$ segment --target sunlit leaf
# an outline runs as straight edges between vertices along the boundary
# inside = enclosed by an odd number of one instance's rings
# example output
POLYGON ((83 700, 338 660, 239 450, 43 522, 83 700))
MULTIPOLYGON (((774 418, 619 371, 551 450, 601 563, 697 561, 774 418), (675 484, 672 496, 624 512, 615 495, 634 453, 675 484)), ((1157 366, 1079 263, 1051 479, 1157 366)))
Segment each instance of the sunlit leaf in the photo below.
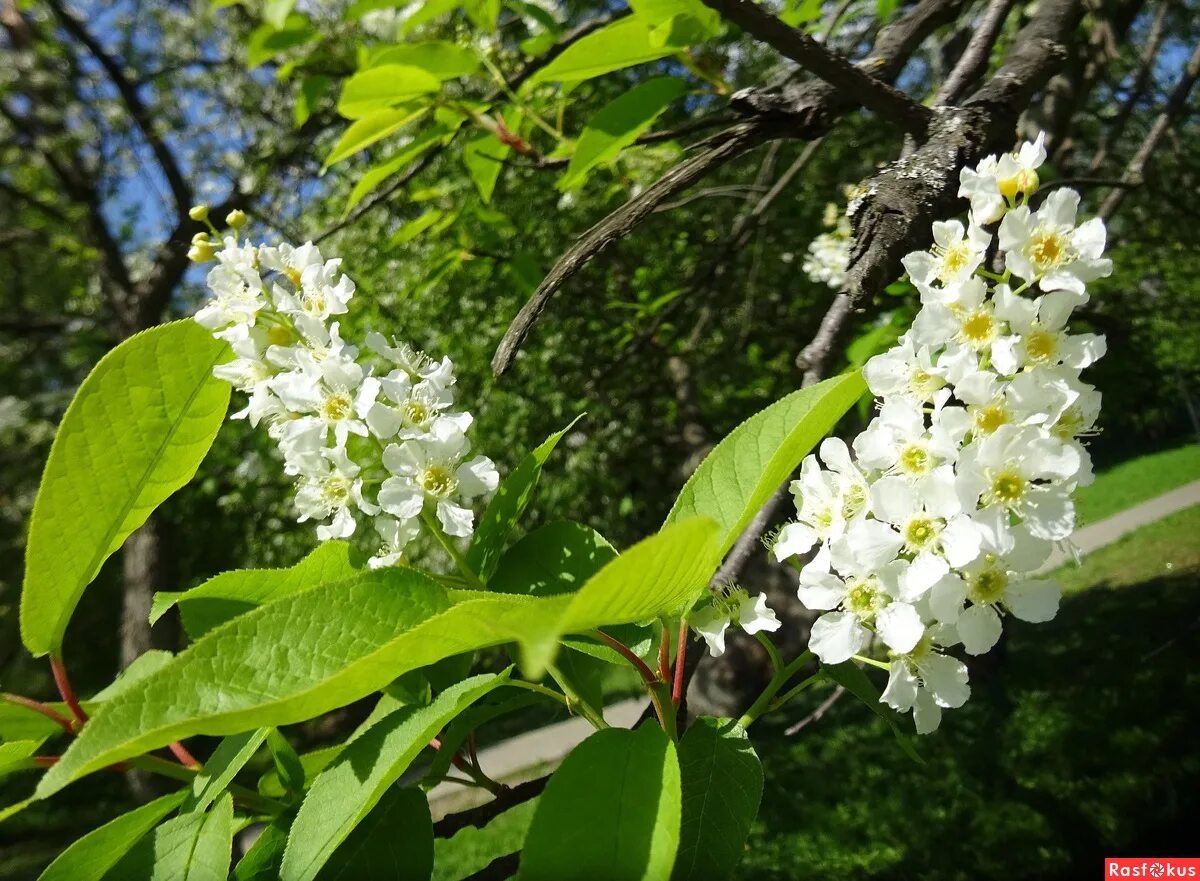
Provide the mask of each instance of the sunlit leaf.
POLYGON ((103 564, 146 519, 154 509, 193 477, 223 422, 230 395, 229 385, 212 377, 212 368, 229 350, 194 321, 184 320, 156 327, 128 338, 105 356, 83 382, 62 419, 47 462, 31 516, 20 610, 21 637, 35 657, 58 651, 67 624, 83 592, 103 564))

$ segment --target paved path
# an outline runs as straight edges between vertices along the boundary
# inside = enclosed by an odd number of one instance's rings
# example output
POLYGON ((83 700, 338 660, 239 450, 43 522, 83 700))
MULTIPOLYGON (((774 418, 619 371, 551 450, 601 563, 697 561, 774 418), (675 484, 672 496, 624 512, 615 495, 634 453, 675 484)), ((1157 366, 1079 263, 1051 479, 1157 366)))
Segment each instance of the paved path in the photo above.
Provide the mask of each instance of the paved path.
MULTIPOLYGON (((493 779, 508 781, 519 779, 532 768, 555 765, 594 730, 586 720, 576 717, 516 737, 481 751, 479 757, 481 765, 493 779)), ((1080 557, 1113 543, 1138 528, 1200 503, 1200 480, 1191 483, 1077 531, 1071 539, 1075 550, 1080 557)), ((480 801, 477 790, 464 790, 460 785, 443 783, 431 791, 430 799, 437 816, 480 801)), ((614 726, 630 727, 648 704, 644 698, 625 700, 604 709, 605 719, 614 726)), ((1072 552, 1057 548, 1040 572, 1047 572, 1073 560, 1072 552)))
MULTIPOLYGON (((1113 543, 1141 527, 1193 506, 1200 505, 1200 481, 1194 481, 1158 497, 1142 503, 1094 524, 1079 529, 1071 538, 1071 543, 1081 557, 1113 543)), ((1073 555, 1070 550, 1057 548, 1039 572, 1048 572, 1072 561, 1073 555)))

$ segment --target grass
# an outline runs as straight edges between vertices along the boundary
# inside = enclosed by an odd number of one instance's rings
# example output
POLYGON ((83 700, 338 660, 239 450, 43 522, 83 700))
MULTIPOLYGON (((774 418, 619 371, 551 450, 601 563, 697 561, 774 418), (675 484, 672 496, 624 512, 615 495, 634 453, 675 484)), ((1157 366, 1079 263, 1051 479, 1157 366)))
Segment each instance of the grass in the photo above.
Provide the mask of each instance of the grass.
POLYGON ((1075 496, 1079 525, 1088 525, 1141 503, 1189 482, 1200 479, 1200 443, 1127 461, 1099 474, 1092 485, 1079 490, 1075 496))

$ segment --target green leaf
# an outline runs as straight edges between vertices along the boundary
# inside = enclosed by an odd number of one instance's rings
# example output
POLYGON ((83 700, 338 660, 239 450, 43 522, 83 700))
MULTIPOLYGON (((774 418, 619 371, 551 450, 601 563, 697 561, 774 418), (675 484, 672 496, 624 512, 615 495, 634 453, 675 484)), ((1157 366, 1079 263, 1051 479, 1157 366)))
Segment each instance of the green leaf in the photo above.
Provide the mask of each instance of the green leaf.
MULTIPOLYGON (((334 762, 314 780, 293 824, 280 875, 281 881, 311 881, 355 827, 367 817, 385 793, 409 767, 413 761, 446 724, 475 701, 502 683, 507 675, 486 674, 465 680, 442 693, 430 705, 402 707, 379 721, 346 747, 334 762)), ((405 830, 398 828, 390 834, 393 840, 405 830)), ((430 832, 428 846, 432 861, 432 838, 430 832)))
POLYGON ((226 793, 208 814, 189 813, 168 821, 140 840, 104 877, 108 881, 225 881, 229 872, 234 826, 232 798, 226 793))
POLYGON ((481 62, 477 54, 468 48, 444 41, 428 41, 377 47, 370 52, 367 64, 368 68, 391 64, 396 64, 421 69, 442 81, 472 74, 478 70, 481 62))
POLYGON ((391 135, 421 118, 427 111, 428 107, 417 105, 408 105, 378 111, 357 120, 348 127, 331 150, 323 166, 323 171, 340 161, 391 135))
POLYGON ((671 22, 685 16, 693 20, 700 29, 698 39, 710 38, 720 34, 723 26, 720 14, 704 5, 700 0, 631 0, 630 5, 636 17, 655 27, 671 22))
POLYGON ((788 0, 778 17, 790 26, 797 27, 820 18, 822 11, 822 0, 788 0))
POLYGON ((919 764, 924 764, 924 761, 916 750, 911 738, 901 726, 903 718, 880 700, 880 694, 863 670, 851 660, 837 665, 821 665, 821 672, 832 681, 842 686, 886 722, 891 729, 902 751, 910 758, 919 764))
POLYGON ((636 15, 615 21, 584 37, 571 45, 549 64, 529 78, 528 85, 553 81, 576 82, 592 78, 609 72, 671 55, 685 47, 666 44, 654 45, 651 39, 651 24, 636 15))
POLYGON ((720 554, 724 555, 773 493, 780 487, 809 451, 813 449, 855 402, 866 387, 861 374, 855 371, 790 394, 746 420, 722 440, 701 463, 682 489, 666 520, 667 525, 699 515, 711 518, 718 524, 720 554))
POLYGON ((320 545, 296 565, 285 569, 257 569, 235 570, 219 574, 191 590, 181 593, 160 593, 155 595, 150 618, 151 623, 157 622, 171 607, 178 605, 185 630, 192 639, 198 638, 222 623, 261 605, 320 585, 353 577, 359 570, 360 556, 349 543, 342 541, 328 541, 320 545))
POLYGON ((511 151, 510 147, 502 143, 493 134, 485 133, 464 143, 463 156, 464 164, 484 203, 489 204, 505 160, 511 151))
POLYGON ((182 812, 204 812, 233 781, 237 774, 253 756, 266 738, 269 729, 260 729, 224 738, 193 781, 192 788, 181 808, 182 812))
POLYGON ((678 856, 671 877, 672 881, 706 881, 733 877, 760 803, 764 782, 762 766, 744 731, 731 720, 705 717, 697 720, 682 738, 679 748, 682 795, 682 823, 678 856))
POLYGON ((163 819, 184 801, 186 791, 180 791, 154 800, 119 817, 79 838, 57 857, 39 877, 38 881, 98 881, 163 819))
POLYGON ((406 18, 401 26, 401 34, 408 34, 423 24, 459 8, 464 0, 425 0, 417 10, 406 18))
POLYGON ((607 104, 590 120, 581 135, 566 171, 557 183, 559 190, 567 191, 583 183, 589 171, 598 165, 610 160, 647 130, 670 103, 686 91, 686 83, 674 77, 659 77, 644 81, 607 104))
POLYGON ((876 19, 879 24, 884 24, 892 15, 898 5, 899 0, 876 0, 876 19))
POLYGON ((317 877, 318 881, 360 881, 364 879, 385 878, 389 881, 429 881, 433 871, 434 850, 433 827, 429 804, 424 793, 419 790, 392 786, 383 796, 367 817, 360 822, 336 851, 317 877))
POLYGON ((297 95, 293 114, 294 124, 298 129, 309 119, 316 105, 326 95, 333 83, 332 78, 324 75, 311 75, 305 77, 301 82, 297 95))
POLYGON ((338 104, 338 112, 349 119, 359 119, 391 107, 408 102, 419 96, 440 91, 441 81, 431 73, 418 67, 401 64, 383 64, 356 73, 345 81, 338 104))
POLYGON ((548 596, 576 591, 593 575, 617 556, 616 550, 598 533, 589 527, 570 521, 559 521, 541 527, 526 535, 504 553, 488 583, 491 589, 504 593, 548 596))
POLYGON ((263 19, 275 29, 283 28, 295 4, 295 0, 265 0, 263 10, 263 19))
POLYGON ((679 843, 681 815, 680 769, 674 744, 654 724, 644 724, 638 730, 609 729, 596 732, 575 749, 551 778, 541 798, 526 838, 518 876, 519 881, 563 881, 593 877, 600 866, 607 881, 653 881, 669 877, 679 843))
POLYGON ((277 775, 285 790, 291 792, 303 792, 306 777, 305 770, 299 756, 288 740, 276 729, 270 728, 266 736, 267 744, 273 759, 277 775))
MULTIPOLYGON (((562 437, 582 418, 582 413, 562 429, 552 434, 536 448, 526 455, 516 469, 504 479, 480 520, 467 555, 468 564, 486 584, 494 572, 508 539, 530 501, 544 465, 562 437)), ((514 590, 513 593, 530 593, 525 590, 514 590)))
POLYGON ((495 30, 496 22, 502 5, 501 0, 463 0, 464 9, 470 21, 482 32, 490 32, 495 30))
POLYGON ((90 703, 101 702, 113 698, 148 676, 156 672, 172 660, 174 656, 170 651, 151 649, 133 660, 124 670, 119 673, 116 679, 92 698, 90 703))
POLYGON ((846 348, 846 359, 852 367, 860 368, 872 357, 889 349, 911 323, 914 316, 907 308, 902 307, 883 314, 879 320, 853 340, 846 348))
POLYGON ((401 674, 474 649, 513 642, 522 643, 525 668, 539 674, 552 659, 561 636, 611 625, 647 621, 675 612, 695 601, 716 568, 715 523, 702 517, 672 525, 628 550, 600 570, 576 594, 541 598, 466 591, 448 591, 425 574, 402 568, 370 571, 351 580, 324 585, 252 610, 211 631, 159 671, 103 705, 40 782, 36 796, 46 798, 80 776, 194 734, 229 736, 255 727, 296 723, 345 705, 382 688, 401 674))
POLYGON ((292 816, 287 813, 275 818, 265 828, 251 847, 236 865, 230 881, 278 881, 280 864, 282 860, 292 816))
POLYGON ((35 766, 28 761, 36 752, 42 740, 19 740, 0 743, 0 778, 17 771, 26 770, 32 770, 35 766))
POLYGON ((309 26, 302 16, 293 15, 288 17, 285 27, 277 29, 266 23, 253 32, 247 40, 247 67, 252 69, 257 67, 286 51, 316 39, 319 34, 309 26))
POLYGON ((391 237, 390 244, 398 246, 409 243, 431 227, 444 217, 446 213, 443 209, 432 208, 413 220, 402 225, 391 237))
POLYGON ((33 656, 58 652, 68 622, 82 594, 106 560, 159 504, 192 479, 223 422, 230 395, 230 386, 212 376, 213 366, 229 350, 191 319, 162 325, 132 336, 110 351, 84 380, 63 417, 51 449, 31 517, 20 611, 21 637, 33 656))
POLYGON ((383 181, 407 167, 421 155, 438 143, 444 144, 454 132, 441 127, 434 127, 421 134, 391 158, 372 166, 355 185, 350 194, 343 212, 343 218, 383 181))

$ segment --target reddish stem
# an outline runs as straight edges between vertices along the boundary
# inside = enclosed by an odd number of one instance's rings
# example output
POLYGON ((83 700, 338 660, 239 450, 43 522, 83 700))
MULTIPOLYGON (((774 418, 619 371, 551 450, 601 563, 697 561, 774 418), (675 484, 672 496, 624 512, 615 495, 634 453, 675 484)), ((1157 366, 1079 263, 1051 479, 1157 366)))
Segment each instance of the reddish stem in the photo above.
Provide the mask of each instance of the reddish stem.
POLYGON ((658 681, 654 673, 640 657, 624 644, 600 630, 594 630, 595 635, 607 645, 617 651, 637 669, 647 685, 654 686, 658 681))
POLYGON ((71 684, 65 667, 61 658, 55 655, 51 655, 50 660, 51 667, 55 682, 61 697, 71 711, 80 727, 88 721, 88 716, 81 706, 71 684))
POLYGON ((57 763, 60 759, 60 756, 35 756, 32 760, 35 765, 42 767, 49 767, 57 763))
POLYGON ((664 621, 661 625, 661 633, 658 657, 658 679, 663 682, 670 681, 669 647, 668 649, 669 634, 669 630, 667 625, 664 621))
MULTIPOLYGON (((458 769, 469 773, 472 767, 460 754, 456 753, 451 760, 452 764, 458 769)), ((442 748, 442 743, 436 736, 429 741, 430 747, 439 752, 442 748)))
POLYGON ((21 706, 38 713, 50 719, 64 729, 67 733, 72 735, 76 733, 72 721, 44 703, 18 695, 7 693, 0 694, 0 699, 21 706))
POLYGON ((686 658, 688 626, 686 620, 681 620, 676 653, 672 694, 673 703, 678 706, 681 701, 683 689, 686 658))
POLYGON ((183 744, 177 741, 168 745, 169 749, 179 762, 186 767, 192 770, 201 770, 202 764, 186 748, 183 744))

